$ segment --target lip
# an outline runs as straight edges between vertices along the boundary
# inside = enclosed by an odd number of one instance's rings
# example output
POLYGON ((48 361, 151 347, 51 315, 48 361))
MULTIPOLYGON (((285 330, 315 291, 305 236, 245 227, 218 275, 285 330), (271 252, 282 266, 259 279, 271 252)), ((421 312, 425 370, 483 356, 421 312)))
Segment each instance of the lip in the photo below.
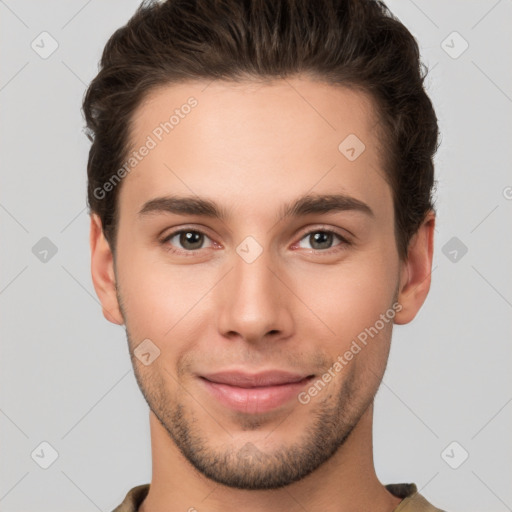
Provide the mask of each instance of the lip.
POLYGON ((207 392, 222 404, 234 410, 251 414, 255 414, 267 412, 285 404, 298 395, 302 388, 313 379, 313 375, 298 374, 282 371, 274 370, 254 374, 250 374, 238 371, 228 372, 222 372, 206 375, 201 375, 199 379, 207 392))

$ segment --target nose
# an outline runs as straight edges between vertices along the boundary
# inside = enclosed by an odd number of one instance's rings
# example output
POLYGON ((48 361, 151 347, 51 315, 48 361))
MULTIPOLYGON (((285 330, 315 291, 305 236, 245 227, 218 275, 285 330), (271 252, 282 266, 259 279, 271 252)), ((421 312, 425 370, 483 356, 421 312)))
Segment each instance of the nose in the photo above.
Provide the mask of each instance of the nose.
POLYGON ((231 270, 221 282, 218 291, 218 330, 226 338, 234 339, 238 338, 254 344, 271 339, 275 341, 282 338, 287 338, 293 333, 292 294, 283 281, 287 281, 283 275, 277 277, 279 270, 275 261, 269 251, 264 250, 254 261, 247 260, 235 252, 231 262, 231 270))

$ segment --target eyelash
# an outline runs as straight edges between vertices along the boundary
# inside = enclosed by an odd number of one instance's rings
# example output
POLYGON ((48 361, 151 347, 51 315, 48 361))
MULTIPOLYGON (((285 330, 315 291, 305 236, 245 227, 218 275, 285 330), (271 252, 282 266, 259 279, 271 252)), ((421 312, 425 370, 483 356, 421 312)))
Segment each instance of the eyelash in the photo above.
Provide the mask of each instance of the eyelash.
MULTIPOLYGON (((336 246, 332 248, 324 250, 309 249, 309 252, 315 254, 328 255, 342 251, 351 245, 351 242, 334 230, 325 228, 317 228, 303 233, 298 242, 293 245, 300 243, 305 238, 315 233, 325 233, 334 235, 340 239, 340 243, 336 246)), ((208 238, 210 238, 205 232, 199 229, 183 228, 172 232, 165 237, 161 242, 167 251, 172 253, 189 257, 197 255, 202 249, 192 250, 193 251, 179 250, 175 249, 168 243, 170 239, 180 234, 189 232, 201 234, 208 238)))

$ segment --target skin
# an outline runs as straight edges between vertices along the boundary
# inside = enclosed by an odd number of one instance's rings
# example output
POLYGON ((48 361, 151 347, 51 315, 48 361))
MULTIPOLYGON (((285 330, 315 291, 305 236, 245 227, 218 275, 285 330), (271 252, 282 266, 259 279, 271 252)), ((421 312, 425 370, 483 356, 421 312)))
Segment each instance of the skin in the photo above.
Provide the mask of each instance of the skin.
POLYGON ((163 87, 152 92, 134 114, 131 136, 134 148, 141 146, 152 131, 192 95, 199 103, 122 181, 119 199, 119 227, 115 259, 95 213, 91 217, 91 266, 93 282, 107 320, 125 326, 136 379, 149 406, 153 470, 150 490, 140 509, 144 512, 167 510, 230 511, 393 511, 401 500, 389 493, 378 479, 374 470, 372 436, 373 401, 386 367, 393 325, 391 321, 306 405, 295 399, 269 412, 256 414, 232 411, 211 397, 199 382, 198 374, 236 368, 251 372, 278 368, 321 377, 348 348, 354 339, 397 302, 402 306, 393 319, 398 325, 410 322, 423 304, 430 286, 435 216, 431 211, 410 243, 407 261, 400 262, 394 236, 394 217, 391 190, 383 175, 373 102, 365 94, 302 77, 266 83, 193 82, 163 87), (373 217, 354 210, 281 218, 280 207, 304 194, 344 193, 365 202, 375 212, 373 217), (170 193, 212 199, 229 214, 224 220, 162 212, 145 216, 137 214, 147 201, 170 193), (353 132, 367 147, 357 159, 351 162, 337 149, 340 142, 353 132), (135 347, 149 337, 161 354, 147 367, 132 354, 135 347), (182 227, 204 231, 192 256, 183 255, 193 247, 178 236, 163 242, 165 237, 182 227), (235 250, 250 235, 263 248, 259 257, 249 264, 235 250), (319 245, 309 233, 332 228, 351 244, 334 237, 319 245))

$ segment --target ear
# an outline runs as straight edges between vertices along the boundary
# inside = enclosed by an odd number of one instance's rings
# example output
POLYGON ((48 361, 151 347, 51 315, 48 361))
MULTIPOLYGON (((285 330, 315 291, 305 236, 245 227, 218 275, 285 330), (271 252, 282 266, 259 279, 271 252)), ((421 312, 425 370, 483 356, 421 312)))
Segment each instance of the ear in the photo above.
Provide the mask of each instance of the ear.
POLYGON ((431 278, 435 221, 435 213, 430 210, 417 232, 412 238, 409 245, 408 252, 407 261, 401 263, 400 282, 398 297, 398 301, 403 308, 395 314, 395 324, 405 324, 412 321, 425 301, 430 288, 431 278))
POLYGON ((91 271, 94 287, 97 295, 101 303, 104 317, 111 322, 119 325, 123 325, 124 321, 118 304, 116 292, 116 280, 114 271, 113 258, 110 246, 103 233, 101 220, 97 214, 91 214, 90 237, 91 259, 91 271))

